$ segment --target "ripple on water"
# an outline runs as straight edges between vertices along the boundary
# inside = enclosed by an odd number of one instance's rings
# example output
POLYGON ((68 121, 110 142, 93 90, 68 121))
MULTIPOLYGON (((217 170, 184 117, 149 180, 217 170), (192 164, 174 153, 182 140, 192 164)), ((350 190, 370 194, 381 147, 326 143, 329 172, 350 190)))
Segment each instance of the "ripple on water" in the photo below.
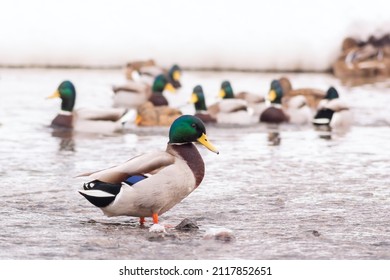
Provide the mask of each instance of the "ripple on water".
MULTIPOLYGON (((354 127, 344 135, 333 134, 330 139, 324 139, 310 126, 303 127, 281 126, 279 132, 280 143, 270 143, 268 128, 260 124, 243 127, 227 127, 207 126, 208 137, 220 151, 219 156, 199 147, 206 164, 206 175, 200 187, 170 211, 160 217, 162 223, 168 225, 168 235, 162 238, 149 238, 150 218, 145 227, 140 227, 137 218, 107 218, 78 194, 83 179, 73 178, 78 174, 111 166, 124 161, 146 150, 164 149, 167 141, 168 128, 161 129, 147 128, 135 131, 128 127, 126 133, 112 136, 74 134, 76 135, 54 135, 47 125, 58 110, 59 103, 41 100, 54 90, 52 80, 61 80, 66 76, 77 84, 80 95, 79 106, 87 105, 106 106, 111 102, 107 86, 122 77, 119 71, 50 70, 38 69, 31 71, 16 69, 3 69, 1 88, 14 93, 2 97, 0 136, 0 173, 3 202, 0 206, 2 232, 0 234, 0 259, 327 259, 389 259, 390 216, 389 186, 390 131, 387 106, 390 100, 389 88, 339 88, 343 97, 349 98, 356 117, 354 127), (234 243, 204 238, 208 230, 226 228, 234 237, 234 243), (200 229, 184 233, 173 228, 185 218, 195 221, 200 229), (93 89, 93 95, 85 94, 93 89), (31 117, 26 120, 26 112, 31 117)), ((184 104, 195 82, 204 81, 204 88, 216 88, 227 73, 189 73, 185 75, 188 83, 174 99, 175 104, 184 104)), ((268 84, 273 74, 246 73, 238 76, 242 85, 268 84)), ((312 79, 300 74, 299 81, 311 84, 312 79)), ((318 80, 326 79, 333 80, 331 76, 318 74, 318 80)), ((183 113, 192 113, 192 107, 184 106, 183 113)), ((206 91, 212 99, 213 91, 206 91)), ((291 74, 291 80, 298 76, 291 74)))

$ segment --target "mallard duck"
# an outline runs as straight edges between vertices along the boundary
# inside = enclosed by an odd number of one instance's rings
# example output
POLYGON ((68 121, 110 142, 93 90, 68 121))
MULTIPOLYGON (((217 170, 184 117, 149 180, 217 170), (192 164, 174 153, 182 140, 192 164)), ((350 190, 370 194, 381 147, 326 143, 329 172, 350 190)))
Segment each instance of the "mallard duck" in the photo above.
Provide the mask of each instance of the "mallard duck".
POLYGON ((308 105, 307 99, 302 95, 298 95, 289 98, 286 104, 287 108, 285 109, 286 115, 287 115, 289 119, 289 123, 294 124, 302 125, 311 123, 313 117, 313 113, 311 108, 308 105))
POLYGON ((263 122, 273 124, 278 124, 289 121, 289 117, 288 116, 284 111, 282 106, 282 102, 283 92, 282 87, 279 81, 277 80, 272 80, 270 90, 268 94, 268 99, 270 103, 270 106, 261 113, 260 118, 260 122, 263 122))
POLYGON ((316 110, 317 107, 319 102, 323 99, 326 94, 327 93, 323 90, 312 88, 293 88, 290 81, 287 77, 282 77, 278 80, 282 88, 283 94, 282 104, 284 104, 288 107, 288 102, 290 98, 292 98, 296 96, 304 96, 306 100, 307 105, 313 110, 316 110))
POLYGON ((113 99, 113 106, 121 108, 135 109, 149 101, 156 106, 168 106, 168 101, 162 93, 166 90, 174 93, 175 89, 168 81, 164 75, 159 75, 154 78, 155 79, 151 87, 145 83, 141 81, 128 81, 125 85, 113 87, 114 94, 113 99))
POLYGON ((165 151, 149 152, 135 157, 122 164, 100 171, 79 175, 83 176, 89 176, 90 179, 79 192, 90 202, 101 209, 106 216, 130 216, 139 217, 142 225, 145 221, 145 217, 152 217, 154 225, 159 224, 159 216, 169 210, 180 202, 199 186, 203 179, 205 171, 204 162, 198 150, 192 142, 197 142, 203 145, 211 151, 218 154, 217 150, 207 138, 205 126, 201 120, 193 116, 183 115, 175 120, 169 129, 169 141, 165 151))
MULTIPOLYGON (((389 58, 385 56, 385 50, 382 40, 378 41, 372 36, 367 42, 358 42, 355 38, 348 37, 343 40, 341 53, 332 66, 334 75, 339 78, 343 79, 354 78, 370 78, 378 76, 386 76, 389 72, 389 58)), ((384 36, 383 41, 384 43, 386 40, 384 36)))
POLYGON ((112 88, 114 93, 113 98, 113 107, 126 108, 130 109, 134 109, 138 107, 148 101, 151 96, 151 87, 143 82, 138 82, 130 80, 125 84, 120 86, 115 86, 112 88))
POLYGON ((235 98, 244 100, 247 102, 248 106, 252 111, 252 115, 260 116, 263 111, 267 108, 266 100, 263 96, 244 91, 236 94, 235 93, 235 98))
POLYGON ((156 64, 154 60, 152 59, 148 59, 150 60, 142 60, 129 62, 126 64, 125 71, 125 75, 127 80, 131 80, 136 81, 139 79, 139 72, 142 67, 145 67, 156 66, 156 64))
POLYGON ((194 87, 193 92, 191 96, 190 103, 193 103, 195 108, 195 113, 194 115, 200 119, 205 123, 214 123, 217 121, 216 116, 213 116, 208 112, 205 100, 203 89, 201 85, 198 85, 194 87))
POLYGON ((163 94, 164 91, 167 90, 171 92, 175 92, 175 88, 170 84, 168 80, 163 74, 156 76, 152 88, 152 93, 148 100, 149 101, 155 106, 168 106, 168 101, 163 94))
POLYGON ((139 79, 142 79, 146 81, 148 80, 148 76, 150 81, 154 81, 152 80, 159 75, 164 75, 167 79, 170 84, 176 89, 180 88, 181 84, 180 80, 181 78, 182 70, 177 64, 173 64, 168 70, 162 67, 155 65, 149 65, 140 67, 138 71, 139 75, 139 79))
POLYGON ((251 124, 256 122, 255 118, 249 113, 248 108, 248 103, 244 100, 235 98, 233 90, 231 85, 229 81, 223 81, 219 93, 219 97, 223 99, 208 107, 208 112, 217 119, 217 123, 224 124, 251 124))
POLYGON ((51 121, 51 127, 58 128, 73 129, 74 131, 102 133, 103 134, 116 132, 122 130, 125 122, 131 118, 127 119, 129 110, 120 108, 110 108, 102 109, 98 108, 94 109, 90 108, 81 108, 74 111, 74 107, 76 99, 76 91, 72 82, 68 81, 63 81, 58 87, 56 91, 50 96, 47 98, 61 98, 61 112, 51 121))
POLYGON ((326 95, 319 105, 318 110, 316 114, 313 119, 313 124, 318 127, 325 126, 331 129, 347 129, 351 125, 352 121, 352 115, 350 110, 348 106, 340 99, 337 91, 334 87, 330 87, 328 90, 326 95))
MULTIPOLYGON (((219 97, 223 99, 228 99, 245 100, 247 109, 251 109, 253 112, 253 114, 259 116, 261 113, 266 107, 265 98, 259 95, 247 92, 240 92, 237 94, 235 94, 232 87, 230 82, 228 81, 223 81, 220 88, 219 97)), ((241 102, 237 104, 244 104, 241 102)))
POLYGON ((151 96, 149 97, 148 101, 143 104, 137 108, 137 113, 136 124, 139 126, 170 126, 174 120, 183 114, 180 110, 168 106, 168 101, 162 93, 166 90, 171 91, 175 90, 164 75, 158 75, 155 79, 152 90, 151 96))
POLYGON ((182 112, 178 109, 167 106, 154 106, 151 102, 147 102, 137 108, 137 112, 136 123, 139 126, 170 126, 176 118, 182 115, 182 112))
POLYGON ((281 77, 275 84, 275 87, 280 91, 282 96, 281 101, 282 106, 281 108, 287 117, 289 123, 301 125, 305 124, 309 124, 312 120, 314 107, 325 94, 324 92, 316 89, 308 88, 292 89, 291 83, 289 79, 285 77, 281 77))

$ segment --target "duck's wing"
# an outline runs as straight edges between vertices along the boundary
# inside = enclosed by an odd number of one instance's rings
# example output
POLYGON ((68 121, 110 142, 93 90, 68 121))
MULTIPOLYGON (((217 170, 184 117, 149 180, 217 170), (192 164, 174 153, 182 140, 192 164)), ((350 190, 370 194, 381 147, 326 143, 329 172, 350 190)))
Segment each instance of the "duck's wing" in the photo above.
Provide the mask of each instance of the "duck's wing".
POLYGON ((230 113, 248 109, 247 108, 247 103, 245 100, 237 99, 223 99, 219 102, 219 106, 220 112, 225 113, 230 113))
POLYGON ((75 112, 75 116, 80 120, 90 120, 95 121, 99 120, 106 121, 114 121, 114 122, 120 119, 127 112, 126 109, 122 108, 80 108, 75 112))
POLYGON ((250 104, 261 103, 265 102, 265 98, 263 96, 248 92, 239 92, 236 96, 237 99, 245 100, 246 101, 250 104))
POLYGON ((335 112, 343 111, 345 110, 349 110, 349 106, 342 100, 338 98, 336 99, 331 100, 324 106, 326 109, 330 109, 334 111, 335 112))
POLYGON ((98 180, 109 183, 119 183, 126 180, 129 177, 133 175, 149 173, 155 173, 159 170, 165 167, 174 163, 175 159, 172 155, 166 152, 151 152, 149 153, 145 153, 133 158, 122 164, 106 169, 94 172, 81 174, 77 177, 84 176, 89 176, 93 180, 98 180))
POLYGON ((127 83, 119 86, 113 86, 113 88, 112 88, 114 93, 123 92, 139 93, 143 93, 149 90, 149 85, 140 81, 128 81, 127 83))

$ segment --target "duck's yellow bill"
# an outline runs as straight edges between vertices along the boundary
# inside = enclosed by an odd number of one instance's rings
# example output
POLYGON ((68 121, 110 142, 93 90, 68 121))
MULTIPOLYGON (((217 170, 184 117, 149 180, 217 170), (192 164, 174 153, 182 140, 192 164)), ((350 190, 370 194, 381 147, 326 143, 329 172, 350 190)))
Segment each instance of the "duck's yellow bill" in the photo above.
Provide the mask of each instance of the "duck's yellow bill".
POLYGON ((164 88, 164 90, 170 91, 171 93, 175 93, 176 91, 176 90, 171 83, 167 83, 164 88))
POLYGON ((60 93, 57 89, 53 94, 47 97, 47 99, 58 98, 60 97, 60 93))
POLYGON ((194 93, 192 93, 191 97, 189 101, 189 102, 194 104, 198 102, 198 100, 199 100, 197 95, 194 93))
POLYGON ((140 125, 142 121, 142 118, 138 113, 135 119, 135 123, 136 125, 140 125))
POLYGON ((218 96, 221 98, 224 98, 226 94, 225 90, 223 89, 222 88, 219 92, 218 96))
POLYGON ((172 76, 175 81, 179 81, 181 77, 181 75, 180 71, 176 70, 176 72, 175 70, 172 76))
POLYGON ((268 94, 268 98, 271 102, 275 100, 277 96, 276 92, 274 91, 276 90, 270 90, 268 94))
POLYGON ((202 136, 197 139, 198 142, 203 145, 208 149, 213 152, 219 154, 219 151, 211 144, 212 143, 208 141, 206 134, 203 133, 202 136))

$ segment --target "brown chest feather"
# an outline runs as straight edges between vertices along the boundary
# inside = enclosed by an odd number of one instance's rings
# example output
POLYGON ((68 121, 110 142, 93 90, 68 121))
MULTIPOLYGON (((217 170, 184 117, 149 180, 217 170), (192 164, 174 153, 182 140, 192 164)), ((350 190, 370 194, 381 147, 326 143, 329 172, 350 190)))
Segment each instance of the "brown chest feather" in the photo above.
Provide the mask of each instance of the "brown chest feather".
POLYGON ((205 168, 203 160, 199 152, 195 146, 194 144, 190 143, 186 144, 178 145, 170 145, 170 146, 174 151, 177 154, 186 161, 188 165, 193 173, 196 181, 196 186, 200 186, 199 185, 202 181, 204 177, 205 172, 205 168))
POLYGON ((72 128, 73 126, 73 116, 71 115, 66 115, 58 114, 53 120, 51 124, 51 127, 68 128, 72 128))

